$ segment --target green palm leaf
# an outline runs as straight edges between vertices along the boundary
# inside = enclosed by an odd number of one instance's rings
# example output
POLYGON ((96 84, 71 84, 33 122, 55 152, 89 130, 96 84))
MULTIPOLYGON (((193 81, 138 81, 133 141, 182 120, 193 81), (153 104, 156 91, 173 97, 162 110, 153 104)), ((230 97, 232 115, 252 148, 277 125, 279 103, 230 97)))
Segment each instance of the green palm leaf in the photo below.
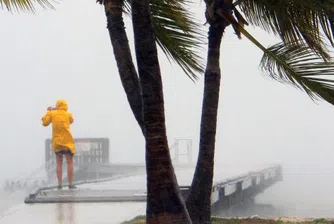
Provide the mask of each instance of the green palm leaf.
POLYGON ((169 60, 174 60, 192 80, 197 79, 196 72, 202 73, 204 69, 203 59, 200 55, 198 51, 203 43, 204 33, 199 29, 200 25, 196 21, 195 17, 185 7, 191 2, 187 0, 150 0, 153 27, 157 43, 166 55, 169 60))
POLYGON ((307 47, 303 46, 288 45, 284 43, 279 43, 267 49, 272 54, 264 54, 260 64, 261 70, 276 80, 285 83, 291 84, 304 91, 313 99, 323 99, 332 104, 334 104, 334 62, 326 62, 322 60, 307 47), (271 56, 275 54, 275 57, 271 56))
POLYGON ((35 5, 38 5, 42 7, 43 8, 49 8, 54 9, 52 5, 50 0, 0 0, 0 6, 1 8, 5 8, 9 11, 14 11, 12 10, 21 11, 25 11, 34 12, 35 10, 35 5))
POLYGON ((304 91, 313 99, 323 99, 332 104, 334 104, 334 63, 325 61, 317 54, 308 47, 303 44, 298 45, 298 41, 291 44, 285 43, 281 43, 268 49, 266 48, 240 25, 233 16, 225 12, 219 12, 218 14, 230 22, 253 43, 263 51, 264 55, 261 61, 260 66, 269 76, 280 82, 290 84, 304 91))
POLYGON ((322 32, 323 32, 332 45, 334 43, 332 22, 333 16, 332 9, 334 9, 334 0, 326 0, 322 1, 318 0, 265 0, 240 0, 233 4, 239 6, 248 21, 252 24, 260 27, 269 32, 279 36, 283 42, 287 43, 300 45, 300 39, 319 54, 325 59, 329 59, 329 55, 326 49, 322 32))

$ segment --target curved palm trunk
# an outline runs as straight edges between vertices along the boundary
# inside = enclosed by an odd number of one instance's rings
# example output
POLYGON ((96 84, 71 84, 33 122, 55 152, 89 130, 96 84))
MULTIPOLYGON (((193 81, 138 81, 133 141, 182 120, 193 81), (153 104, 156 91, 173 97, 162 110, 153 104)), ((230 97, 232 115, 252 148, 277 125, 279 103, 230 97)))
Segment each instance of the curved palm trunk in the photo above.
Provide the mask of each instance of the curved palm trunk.
POLYGON ((210 202, 212 186, 214 166, 214 159, 215 141, 217 117, 219 97, 220 83, 221 75, 219 63, 220 55, 220 46, 223 33, 225 27, 220 24, 210 25, 208 37, 208 53, 207 64, 205 73, 204 94, 203 98, 202 111, 200 135, 200 142, 198 159, 190 191, 186 201, 187 208, 193 223, 196 224, 204 224, 211 223, 211 202, 210 202))
POLYGON ((150 15, 149 0, 132 0, 132 13, 136 54, 138 68, 143 96, 143 112, 145 124, 146 156, 147 188, 147 224, 183 224, 192 223, 187 212, 178 187, 170 157, 166 133, 164 107, 164 103, 162 87, 162 83, 157 51, 150 15))
POLYGON ((104 0, 103 2, 107 19, 107 26, 109 33, 110 39, 113 47, 115 58, 117 63, 118 69, 122 84, 127 96, 128 101, 135 117, 144 135, 144 123, 142 111, 142 100, 140 84, 138 76, 134 66, 125 29, 124 24, 122 13, 122 7, 121 0, 104 0))

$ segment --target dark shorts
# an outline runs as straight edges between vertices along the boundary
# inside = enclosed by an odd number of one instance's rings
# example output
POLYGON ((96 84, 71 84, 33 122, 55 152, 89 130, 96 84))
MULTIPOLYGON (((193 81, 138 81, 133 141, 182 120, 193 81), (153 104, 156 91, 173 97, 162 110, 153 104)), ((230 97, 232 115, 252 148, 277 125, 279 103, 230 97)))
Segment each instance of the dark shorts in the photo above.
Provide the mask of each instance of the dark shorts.
POLYGON ((56 155, 72 155, 73 157, 73 155, 70 150, 61 150, 57 152, 56 151, 56 155))

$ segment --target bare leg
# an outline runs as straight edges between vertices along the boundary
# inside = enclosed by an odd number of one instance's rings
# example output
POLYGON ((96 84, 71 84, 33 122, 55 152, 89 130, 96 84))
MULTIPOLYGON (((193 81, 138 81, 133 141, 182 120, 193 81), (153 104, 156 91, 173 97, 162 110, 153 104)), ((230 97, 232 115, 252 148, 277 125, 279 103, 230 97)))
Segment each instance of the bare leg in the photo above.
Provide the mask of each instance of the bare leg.
POLYGON ((62 185, 62 171, 63 155, 61 154, 56 154, 56 161, 57 167, 56 169, 58 181, 58 185, 62 185))
POLYGON ((73 183, 73 155, 69 154, 66 154, 67 168, 68 179, 69 185, 72 185, 73 183))

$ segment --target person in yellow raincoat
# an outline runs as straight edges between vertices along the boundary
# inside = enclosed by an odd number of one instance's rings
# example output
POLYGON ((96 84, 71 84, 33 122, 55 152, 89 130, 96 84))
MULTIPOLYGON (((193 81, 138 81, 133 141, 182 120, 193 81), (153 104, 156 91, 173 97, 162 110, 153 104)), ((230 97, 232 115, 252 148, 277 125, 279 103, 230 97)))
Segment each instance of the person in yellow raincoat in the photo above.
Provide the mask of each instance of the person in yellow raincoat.
POLYGON ((42 122, 43 126, 47 126, 52 123, 52 149, 56 156, 56 160, 57 168, 56 168, 58 183, 58 189, 62 189, 62 171, 63 155, 66 156, 69 187, 70 189, 74 189, 77 187, 73 183, 73 157, 75 153, 75 146, 73 137, 70 128, 70 126, 74 121, 73 115, 68 111, 68 106, 65 100, 58 100, 56 103, 56 108, 48 107, 46 114, 42 118, 42 122))

